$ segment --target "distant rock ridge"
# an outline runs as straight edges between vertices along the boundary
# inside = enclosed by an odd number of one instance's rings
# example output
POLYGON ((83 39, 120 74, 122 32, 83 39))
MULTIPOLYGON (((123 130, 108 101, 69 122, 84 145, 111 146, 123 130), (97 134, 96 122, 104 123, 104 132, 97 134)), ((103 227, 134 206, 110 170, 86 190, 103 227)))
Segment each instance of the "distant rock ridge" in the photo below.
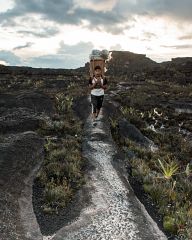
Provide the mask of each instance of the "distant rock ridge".
MULTIPOLYGON (((192 83, 192 57, 183 57, 173 58, 169 61, 158 63, 147 57, 146 54, 141 54, 135 53, 128 51, 111 51, 111 59, 107 63, 107 70, 106 74, 107 76, 116 78, 118 76, 119 80, 134 81, 143 81, 147 80, 160 81, 169 81, 181 83, 192 83)), ((34 76, 38 75, 45 76, 59 76, 57 75, 74 76, 89 76, 89 61, 84 66, 74 69, 62 69, 40 68, 24 67, 12 66, 8 66, 0 65, 0 81, 3 75, 21 75, 34 76)))
POLYGON ((167 81, 176 82, 184 84, 192 82, 192 57, 184 57, 174 58, 170 61, 159 63, 156 62, 147 57, 145 54, 138 54, 127 51, 112 51, 112 57, 108 64, 108 68, 107 75, 116 77, 118 76, 120 80, 143 81, 149 80, 158 81, 167 81))
MULTIPOLYGON (((19 74, 36 75, 54 75, 63 74, 71 76, 72 75, 77 74, 78 70, 78 69, 65 69, 57 68, 59 69, 51 68, 36 68, 24 66, 7 66, 0 64, 0 74, 19 74)), ((82 68, 78 68, 80 69, 82 68)))

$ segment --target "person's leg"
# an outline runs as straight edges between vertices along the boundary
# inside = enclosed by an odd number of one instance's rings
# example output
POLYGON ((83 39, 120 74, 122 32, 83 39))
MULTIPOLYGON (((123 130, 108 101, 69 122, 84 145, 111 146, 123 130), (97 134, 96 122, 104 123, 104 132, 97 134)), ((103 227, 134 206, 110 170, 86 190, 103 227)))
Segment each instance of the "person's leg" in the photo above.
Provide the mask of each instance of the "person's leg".
POLYGON ((96 112, 93 112, 92 115, 92 120, 94 121, 96 118, 97 117, 96 112))
POLYGON ((91 98, 92 112, 92 120, 94 121, 96 117, 96 113, 97 101, 96 96, 92 95, 91 94, 91 98))
POLYGON ((101 110, 97 108, 96 111, 96 119, 98 116, 100 111, 101 110))
POLYGON ((97 107, 96 112, 96 116, 97 118, 100 112, 101 106, 102 108, 103 100, 104 96, 102 95, 103 96, 98 96, 97 107))

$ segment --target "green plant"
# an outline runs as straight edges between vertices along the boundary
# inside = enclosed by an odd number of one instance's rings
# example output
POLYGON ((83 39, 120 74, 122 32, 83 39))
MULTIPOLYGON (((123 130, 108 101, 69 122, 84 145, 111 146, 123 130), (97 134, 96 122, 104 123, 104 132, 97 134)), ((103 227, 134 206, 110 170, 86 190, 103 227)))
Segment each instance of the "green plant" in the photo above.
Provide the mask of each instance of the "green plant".
POLYGON ((117 119, 116 119, 109 117, 111 126, 113 127, 111 128, 116 128, 118 124, 117 119))
POLYGON ((177 192, 175 191, 176 181, 173 181, 172 183, 171 181, 167 187, 166 193, 167 193, 169 201, 170 203, 171 201, 174 202, 175 201, 177 196, 177 192))
POLYGON ((178 164, 172 161, 167 162, 159 159, 158 160, 160 167, 162 173, 164 178, 168 180, 174 175, 175 175, 179 168, 178 164))
POLYGON ((70 89, 76 87, 77 84, 74 82, 70 83, 67 87, 67 89, 70 89))
POLYGON ((66 103, 66 109, 67 111, 71 110, 72 104, 73 106, 73 97, 71 96, 67 96, 65 97, 66 103))
POLYGON ((44 169, 40 169, 42 170, 38 172, 37 177, 37 178, 41 185, 45 186, 48 181, 48 179, 46 171, 44 169))
POLYGON ((133 114, 134 112, 134 108, 131 107, 121 106, 120 109, 122 113, 122 114, 126 116, 128 114, 133 114))
POLYGON ((52 162, 57 161, 62 162, 64 161, 68 151, 64 146, 62 149, 55 149, 51 152, 50 153, 49 157, 48 155, 49 162, 52 162))
POLYGON ((81 146, 79 141, 80 141, 82 140, 77 137, 78 136, 73 137, 73 136, 70 138, 66 138, 62 140, 62 144, 68 149, 76 149, 80 150, 81 146))
POLYGON ((56 148, 57 148, 57 144, 52 142, 50 138, 47 138, 47 141, 44 146, 46 151, 48 152, 56 148))
POLYGON ((38 80, 33 83, 33 84, 35 88, 40 88, 44 86, 44 81, 42 80, 38 80))
POLYGON ((189 162, 186 167, 185 172, 187 176, 188 177, 192 176, 192 166, 189 162))
POLYGON ((177 228, 179 232, 183 232, 183 229, 185 229, 187 221, 188 216, 187 215, 187 209, 184 207, 180 207, 175 214, 175 222, 177 226, 177 228))
POLYGON ((69 198, 71 198, 72 192, 70 187, 66 181, 64 179, 61 185, 57 185, 55 184, 53 178, 46 186, 46 187, 44 192, 46 201, 49 207, 50 206, 59 206, 64 207, 69 198))
POLYGON ((56 209, 51 208, 50 206, 44 205, 43 208, 43 212, 46 214, 53 214, 53 213, 57 212, 56 209))
POLYGON ((143 184, 143 188, 145 192, 150 194, 150 192, 151 192, 153 188, 153 184, 145 184, 147 183, 143 184))
POLYGON ((142 159, 138 158, 133 158, 131 161, 131 163, 132 167, 136 169, 139 174, 143 177, 149 174, 150 172, 150 168, 149 168, 147 163, 142 159))
POLYGON ((59 93, 55 96, 56 102, 56 106, 58 111, 61 113, 70 111, 73 104, 73 97, 69 95, 65 95, 64 93, 59 93))
POLYGON ((164 186, 160 184, 154 183, 152 188, 150 192, 149 193, 152 198, 154 202, 156 202, 159 207, 161 207, 167 205, 167 199, 164 197, 166 196, 164 186))
POLYGON ((59 178, 63 177, 64 173, 64 165, 62 163, 58 162, 52 162, 48 164, 45 168, 46 173, 48 178, 51 179, 59 180, 59 178))
POLYGON ((176 234, 177 230, 176 223, 175 224, 175 219, 171 216, 165 216, 163 219, 163 226, 165 230, 174 234, 176 234))

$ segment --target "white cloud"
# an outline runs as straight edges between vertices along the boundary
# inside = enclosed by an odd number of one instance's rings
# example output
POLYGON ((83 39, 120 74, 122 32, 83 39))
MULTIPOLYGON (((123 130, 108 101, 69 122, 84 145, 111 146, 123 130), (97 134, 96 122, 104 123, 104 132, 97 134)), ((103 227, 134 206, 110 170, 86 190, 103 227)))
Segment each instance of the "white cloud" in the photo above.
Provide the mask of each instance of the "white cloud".
POLYGON ((10 51, 6 51, 2 50, 1 52, 0 50, 0 61, 3 62, 7 63, 7 65, 20 65, 21 63, 21 59, 13 53, 10 51))
POLYGON ((137 53, 144 53, 156 60, 171 58, 177 56, 192 56, 191 44, 192 34, 192 18, 189 14, 192 1, 188 0, 179 1, 163 0, 151 1, 153 0, 114 0, 59 0, 55 2, 51 0, 32 1, 20 0, 0 0, 1 9, 0 12, 0 37, 1 41, 0 50, 0 61, 12 64, 28 64, 32 66, 67 67, 73 68, 84 65, 83 61, 87 61, 90 52, 93 48, 104 49, 125 50, 137 53))
POLYGON ((10 9, 14 7, 14 0, 5 0, 7 1, 3 0, 0 0, 0 4, 1 8, 0 7, 0 12, 5 12, 10 9))
POLYGON ((3 65, 9 65, 8 62, 1 60, 0 59, 0 64, 3 65))

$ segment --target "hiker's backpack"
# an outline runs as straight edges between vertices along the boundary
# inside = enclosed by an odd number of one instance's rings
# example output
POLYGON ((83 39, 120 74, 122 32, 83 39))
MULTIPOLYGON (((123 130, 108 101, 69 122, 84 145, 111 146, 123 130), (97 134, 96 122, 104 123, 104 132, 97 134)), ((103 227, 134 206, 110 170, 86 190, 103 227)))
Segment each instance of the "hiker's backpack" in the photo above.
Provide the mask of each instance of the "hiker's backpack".
POLYGON ((109 57, 109 52, 106 50, 101 50, 103 51, 97 50, 92 50, 92 53, 90 55, 90 75, 92 78, 94 74, 94 70, 96 66, 100 66, 101 68, 102 76, 104 76, 106 68, 106 61, 109 57))

